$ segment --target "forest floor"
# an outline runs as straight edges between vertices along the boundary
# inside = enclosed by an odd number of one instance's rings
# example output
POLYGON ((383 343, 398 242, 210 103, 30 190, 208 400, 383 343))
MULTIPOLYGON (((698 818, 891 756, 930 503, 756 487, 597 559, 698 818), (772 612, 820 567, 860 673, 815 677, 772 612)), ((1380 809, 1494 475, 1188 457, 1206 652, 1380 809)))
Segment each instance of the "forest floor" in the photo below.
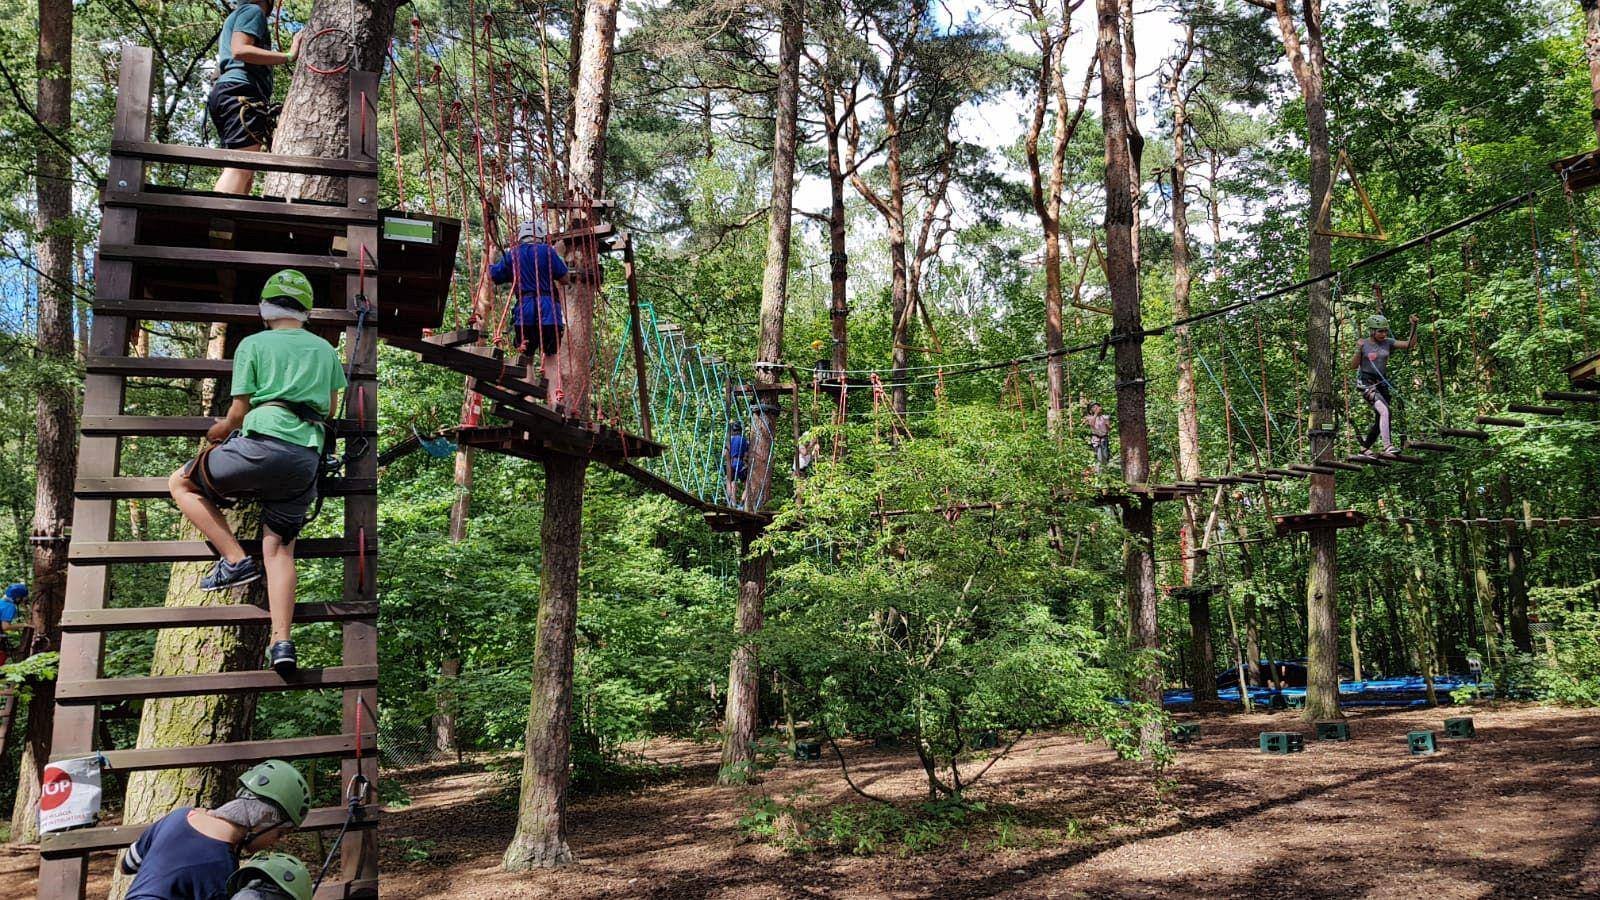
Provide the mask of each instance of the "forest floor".
MULTIPOLYGON (((525 898, 1064 897, 1540 898, 1600 896, 1600 711, 1505 705, 1495 708, 1354 712, 1349 743, 1306 741, 1306 752, 1285 757, 1260 754, 1256 737, 1262 730, 1305 730, 1293 712, 1213 715, 1201 718, 1202 734, 1160 778, 1068 735, 1045 734, 1026 738, 969 793, 989 814, 930 849, 909 855, 901 844, 864 858, 832 850, 797 853, 745 836, 738 824, 752 802, 764 797, 805 810, 863 802, 843 781, 836 762, 780 762, 753 788, 717 787, 715 746, 660 739, 638 749, 667 772, 632 789, 575 797, 570 810, 575 866, 514 876, 499 872, 500 856, 514 828, 515 806, 507 775, 484 772, 481 762, 408 771, 401 776, 413 802, 386 812, 382 829, 384 900, 525 898), (1461 713, 1476 718, 1477 739, 1445 742, 1434 756, 1409 756, 1404 735, 1461 713)), ((925 783, 910 749, 844 743, 853 778, 870 792, 910 804, 920 799, 925 783)), ((0 898, 32 896, 34 857, 0 852, 0 898)), ((104 884, 112 859, 102 856, 92 866, 96 884, 104 884)))

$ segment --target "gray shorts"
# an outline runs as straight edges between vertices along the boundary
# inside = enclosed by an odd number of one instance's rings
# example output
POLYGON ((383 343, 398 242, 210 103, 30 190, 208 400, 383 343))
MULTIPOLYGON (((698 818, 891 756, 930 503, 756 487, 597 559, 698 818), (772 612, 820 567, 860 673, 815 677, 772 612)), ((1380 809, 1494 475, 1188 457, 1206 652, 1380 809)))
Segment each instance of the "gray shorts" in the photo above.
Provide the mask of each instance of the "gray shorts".
POLYGON ((220 506, 227 507, 238 501, 258 501, 261 506, 263 523, 286 542, 297 537, 317 496, 316 478, 320 456, 315 450, 267 436, 249 436, 236 432, 205 454, 205 471, 198 476, 193 472, 194 460, 185 466, 184 473, 199 486, 203 495, 220 506))

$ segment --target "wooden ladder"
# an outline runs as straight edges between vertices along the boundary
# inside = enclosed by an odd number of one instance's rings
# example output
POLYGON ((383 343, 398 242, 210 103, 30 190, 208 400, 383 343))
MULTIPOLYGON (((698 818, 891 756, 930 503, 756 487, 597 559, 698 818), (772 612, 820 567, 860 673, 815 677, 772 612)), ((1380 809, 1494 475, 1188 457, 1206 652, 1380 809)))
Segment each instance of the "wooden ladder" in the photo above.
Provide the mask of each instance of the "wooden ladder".
MULTIPOLYGON (((349 152, 345 160, 282 156, 148 143, 153 70, 150 49, 126 48, 122 59, 100 242, 80 442, 51 759, 68 759, 100 752, 111 767, 122 772, 203 766, 241 767, 266 759, 340 758, 342 786, 364 775, 373 790, 362 803, 313 809, 302 828, 336 830, 351 825, 342 845, 342 867, 331 869, 317 898, 377 896, 377 611, 374 558, 377 550, 376 330, 359 312, 377 307, 377 135, 367 135, 375 116, 377 74, 357 71, 349 74, 349 152), (230 626, 266 627, 269 613, 253 604, 174 608, 110 608, 110 567, 117 564, 211 560, 216 552, 204 541, 116 541, 116 502, 166 496, 165 478, 119 476, 121 440, 133 436, 194 439, 215 421, 208 417, 156 417, 124 414, 127 377, 216 378, 231 374, 231 360, 129 357, 129 337, 140 320, 260 324, 253 291, 231 289, 239 281, 257 284, 266 271, 296 267, 310 276, 323 303, 313 311, 310 328, 335 337, 343 329, 346 360, 352 367, 348 420, 339 424, 347 455, 344 477, 325 485, 325 493, 344 497, 343 538, 299 540, 297 556, 343 558, 342 600, 297 605, 295 622, 339 622, 342 629, 342 664, 284 678, 267 669, 206 675, 104 679, 104 633, 121 630, 230 626), (94 746, 99 706, 127 699, 328 689, 343 691, 340 734, 184 747, 121 750, 94 746), (157 162, 215 167, 241 163, 260 170, 314 173, 346 180, 346 204, 293 203, 160 189, 145 185, 146 165, 157 162), (328 237, 323 251, 287 253, 202 245, 192 234, 210 234, 218 218, 259 235, 280 229, 286 244, 303 247, 308 235, 328 237)), ((138 837, 149 822, 53 833, 42 838, 39 898, 83 898, 89 853, 121 849, 138 837)), ((322 860, 306 860, 314 874, 322 860)))

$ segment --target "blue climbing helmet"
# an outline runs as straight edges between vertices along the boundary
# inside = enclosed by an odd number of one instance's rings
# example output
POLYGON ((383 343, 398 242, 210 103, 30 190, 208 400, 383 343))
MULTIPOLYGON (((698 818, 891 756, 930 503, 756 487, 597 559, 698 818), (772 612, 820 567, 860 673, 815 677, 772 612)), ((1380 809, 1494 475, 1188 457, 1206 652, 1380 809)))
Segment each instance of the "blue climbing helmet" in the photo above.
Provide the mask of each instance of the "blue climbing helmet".
POLYGON ((29 594, 26 584, 19 582, 11 584, 7 587, 4 593, 4 598, 14 603, 17 603, 27 599, 29 594))

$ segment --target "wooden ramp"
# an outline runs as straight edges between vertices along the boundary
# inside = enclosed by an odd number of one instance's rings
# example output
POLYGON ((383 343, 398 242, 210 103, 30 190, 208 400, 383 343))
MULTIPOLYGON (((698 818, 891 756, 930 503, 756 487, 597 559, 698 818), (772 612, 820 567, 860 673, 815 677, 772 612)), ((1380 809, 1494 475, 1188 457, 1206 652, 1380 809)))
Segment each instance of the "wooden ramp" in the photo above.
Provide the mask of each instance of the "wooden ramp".
MULTIPOLYGON (((127 48, 122 62, 100 240, 65 604, 52 759, 68 759, 100 752, 116 770, 150 770, 211 766, 238 768, 267 758, 340 760, 341 784, 377 783, 377 599, 376 329, 373 317, 380 294, 380 214, 376 207, 378 163, 369 140, 353 140, 346 160, 246 154, 256 169, 321 173, 345 180, 346 204, 286 203, 148 187, 145 168, 154 161, 217 167, 240 161, 238 153, 149 143, 152 55, 149 49, 127 48), (120 475, 124 438, 192 440, 214 420, 196 417, 147 417, 123 408, 128 378, 219 379, 231 374, 230 361, 132 358, 129 341, 140 322, 219 322, 259 328, 255 297, 266 274, 285 266, 299 267, 312 279, 318 296, 310 327, 342 344, 352 372, 343 476, 326 487, 343 505, 343 537, 301 541, 302 555, 342 559, 343 587, 339 602, 299 604, 296 622, 336 622, 342 632, 342 659, 331 668, 302 670, 288 680, 264 668, 208 675, 103 678, 105 636, 107 632, 188 627, 265 627, 266 610, 245 604, 190 608, 112 608, 112 566, 215 558, 203 541, 117 541, 117 503, 165 495, 164 479, 120 475), (100 710, 143 698, 335 689, 342 694, 342 721, 337 733, 197 746, 131 749, 95 745, 100 710)), ((304 828, 337 831, 348 826, 340 864, 332 868, 317 897, 377 897, 376 800, 347 805, 341 800, 312 812, 304 828)), ((136 822, 49 834, 40 843, 39 898, 75 900, 84 896, 89 854, 124 848, 150 823, 136 822)), ((358 112, 378 102, 376 74, 351 72, 349 128, 354 135, 369 119, 358 112)))

